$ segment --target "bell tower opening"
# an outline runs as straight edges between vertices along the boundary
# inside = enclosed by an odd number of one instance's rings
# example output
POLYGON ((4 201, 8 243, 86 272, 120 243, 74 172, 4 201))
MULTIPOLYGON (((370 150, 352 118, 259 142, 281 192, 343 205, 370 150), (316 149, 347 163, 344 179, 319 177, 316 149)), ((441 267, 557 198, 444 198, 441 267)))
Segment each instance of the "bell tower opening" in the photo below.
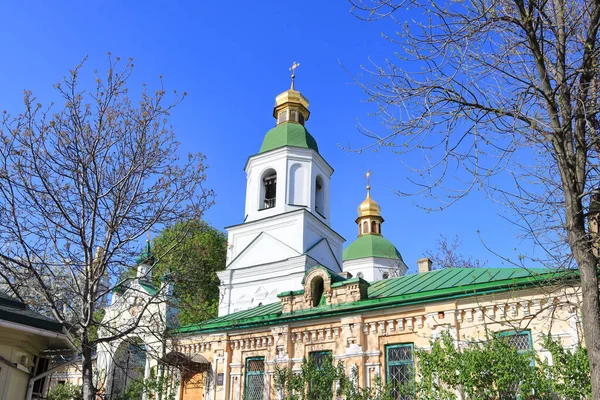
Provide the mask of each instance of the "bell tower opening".
POLYGON ((276 205, 277 174, 275 170, 270 169, 265 172, 263 176, 262 182, 261 195, 262 199, 261 203, 262 207, 261 209, 267 209, 275 207, 276 205))

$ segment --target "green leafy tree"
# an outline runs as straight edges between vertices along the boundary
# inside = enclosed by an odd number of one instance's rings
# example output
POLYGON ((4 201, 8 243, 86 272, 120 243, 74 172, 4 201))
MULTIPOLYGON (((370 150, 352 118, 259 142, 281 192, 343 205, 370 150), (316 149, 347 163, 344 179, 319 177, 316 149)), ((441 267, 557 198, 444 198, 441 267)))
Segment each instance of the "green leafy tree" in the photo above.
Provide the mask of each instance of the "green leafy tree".
POLYGON ((154 279, 158 280, 165 274, 169 274, 174 283, 174 295, 178 301, 180 323, 185 325, 202 321, 217 315, 219 301, 219 280, 215 272, 224 270, 226 265, 227 238, 224 233, 212 227, 207 222, 197 220, 178 222, 164 229, 152 242, 153 252, 157 255, 158 261, 153 273, 154 279))

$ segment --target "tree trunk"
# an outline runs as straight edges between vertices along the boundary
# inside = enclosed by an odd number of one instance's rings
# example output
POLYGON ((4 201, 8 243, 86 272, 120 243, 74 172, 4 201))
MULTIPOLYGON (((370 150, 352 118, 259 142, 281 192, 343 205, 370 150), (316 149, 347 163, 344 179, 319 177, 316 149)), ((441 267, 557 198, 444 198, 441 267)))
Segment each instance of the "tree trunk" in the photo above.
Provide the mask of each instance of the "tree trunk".
POLYGON ((96 400, 95 394, 95 389, 93 379, 92 352, 87 333, 86 330, 82 335, 82 341, 81 339, 82 349, 82 388, 83 400, 96 400))
POLYGON ((579 267, 582 293, 582 302, 581 307, 583 318, 583 324, 584 338, 588 353, 588 358, 590 366, 593 400, 600 400, 600 315, 599 298, 598 279, 595 258, 589 251, 582 251, 580 244, 573 246, 573 253, 579 267))
POLYGON ((592 390, 592 399, 600 400, 600 308, 597 265, 597 259, 593 252, 593 245, 586 228, 583 209, 575 190, 567 191, 568 186, 564 184, 567 180, 563 174, 563 186, 565 190, 565 204, 568 239, 571 250, 580 272, 580 279, 582 300, 581 307, 583 322, 584 341, 588 352, 588 359, 590 366, 592 390))

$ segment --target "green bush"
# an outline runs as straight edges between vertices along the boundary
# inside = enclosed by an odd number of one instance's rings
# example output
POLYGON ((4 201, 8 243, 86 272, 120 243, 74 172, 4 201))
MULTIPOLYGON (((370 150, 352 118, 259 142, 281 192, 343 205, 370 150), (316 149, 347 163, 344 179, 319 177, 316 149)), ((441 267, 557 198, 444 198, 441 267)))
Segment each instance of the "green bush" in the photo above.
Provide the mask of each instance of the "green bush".
POLYGON ((67 382, 67 383, 58 385, 54 387, 49 390, 46 399, 49 400, 82 400, 82 390, 81 386, 73 385, 67 382))

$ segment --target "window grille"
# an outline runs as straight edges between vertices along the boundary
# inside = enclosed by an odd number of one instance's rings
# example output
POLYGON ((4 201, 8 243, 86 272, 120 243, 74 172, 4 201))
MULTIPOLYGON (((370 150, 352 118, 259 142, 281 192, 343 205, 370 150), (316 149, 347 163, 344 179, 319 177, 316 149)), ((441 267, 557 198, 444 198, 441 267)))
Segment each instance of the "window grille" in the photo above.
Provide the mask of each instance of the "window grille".
MULTIPOLYGON (((518 332, 516 331, 511 331, 499 332, 498 336, 506 339, 506 343, 510 346, 514 347, 519 353, 525 353, 529 352, 533 350, 531 335, 531 331, 527 330, 518 332)), ((518 400, 519 398, 516 394, 518 391, 518 384, 514 384, 511 390, 500 394, 502 399, 503 400, 518 400)), ((532 358, 531 363, 532 368, 535 364, 532 358)))
POLYGON ((264 357, 254 357, 246 359, 245 390, 244 400, 264 400, 264 357))
MULTIPOLYGON (((332 364, 332 351, 316 351, 309 353, 309 360, 314 366, 317 371, 321 371, 325 367, 332 364)), ((326 375, 317 374, 317 376, 309 382, 309 399, 316 400, 326 400, 321 398, 323 393, 317 393, 320 391, 314 389, 315 385, 322 388, 324 384, 329 386, 333 386, 333 381, 324 381, 326 375)))
POLYGON ((413 400, 412 396, 404 394, 400 391, 401 386, 407 387, 413 380, 414 374, 414 357, 413 352, 414 348, 413 344, 400 344, 396 345, 386 346, 386 351, 387 383, 391 385, 393 398, 399 400, 413 400))
POLYGON ((326 362, 332 363, 332 352, 330 351, 315 351, 317 352, 313 352, 309 353, 309 360, 313 363, 317 370, 321 370, 326 362))
POLYGON ((508 335, 508 344, 516 348, 519 352, 523 352, 531 350, 531 342, 530 331, 526 331, 528 332, 516 333, 508 335))
POLYGON ((498 332, 497 336, 501 338, 505 338, 507 344, 515 348, 519 353, 523 353, 532 351, 533 349, 531 333, 528 329, 523 331, 510 331, 498 332))

